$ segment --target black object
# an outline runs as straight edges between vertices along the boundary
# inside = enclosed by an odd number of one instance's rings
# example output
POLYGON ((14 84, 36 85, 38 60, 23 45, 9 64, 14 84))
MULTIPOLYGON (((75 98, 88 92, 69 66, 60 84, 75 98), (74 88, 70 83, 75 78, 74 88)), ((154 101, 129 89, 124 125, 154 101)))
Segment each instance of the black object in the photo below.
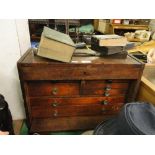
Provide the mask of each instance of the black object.
POLYGON ((86 48, 86 43, 82 42, 77 43, 75 45, 76 49, 81 49, 86 48))
POLYGON ((94 135, 155 135, 155 109, 154 105, 149 103, 144 103, 137 102, 133 103, 129 103, 125 104, 120 113, 118 116, 118 117, 108 120, 105 121, 99 124, 94 131, 94 135))
POLYGON ((13 120, 12 122, 12 116, 8 106, 8 104, 5 100, 4 96, 0 94, 0 130, 3 131, 8 131, 10 135, 14 135, 13 122, 12 124, 13 120))
POLYGON ((122 52, 124 51, 123 47, 121 46, 115 47, 117 46, 102 46, 96 45, 92 43, 91 45, 91 49, 101 53, 103 55, 110 55, 122 52))
POLYGON ((139 51, 131 53, 132 55, 138 59, 139 59, 145 63, 147 63, 147 54, 143 54, 142 52, 139 51))
POLYGON ((83 34, 82 39, 87 45, 91 45, 91 35, 84 35, 83 34))

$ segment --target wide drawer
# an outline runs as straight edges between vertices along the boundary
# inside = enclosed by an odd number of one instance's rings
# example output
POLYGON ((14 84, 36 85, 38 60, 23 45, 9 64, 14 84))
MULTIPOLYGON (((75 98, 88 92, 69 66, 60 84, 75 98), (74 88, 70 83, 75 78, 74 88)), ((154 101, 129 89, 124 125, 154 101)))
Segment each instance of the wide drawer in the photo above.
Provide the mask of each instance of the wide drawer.
POLYGON ((50 64, 35 64, 31 66, 29 65, 22 66, 22 68, 20 70, 20 74, 25 76, 21 76, 22 79, 25 80, 52 80, 50 79, 57 80, 79 80, 83 79, 87 80, 98 79, 113 79, 111 78, 118 79, 136 79, 138 78, 140 73, 140 69, 141 65, 136 65, 130 64, 132 65, 124 64, 84 64, 86 63, 80 64, 65 64, 64 63, 57 65, 58 64, 53 65, 55 64, 48 65, 50 64))
POLYGON ((48 108, 52 107, 67 106, 84 105, 97 105, 95 104, 104 105, 110 105, 120 103, 124 103, 125 101, 125 96, 118 96, 116 97, 77 97, 63 98, 55 97, 51 98, 49 97, 41 97, 33 98, 29 98, 30 106, 33 107, 48 108))
POLYGON ((77 81, 72 82, 72 81, 63 82, 62 80, 61 82, 55 81, 57 82, 53 81, 29 81, 28 83, 27 81, 28 91, 28 96, 32 97, 35 96, 66 96, 75 95, 79 95, 79 91, 80 83, 77 81))
POLYGON ((57 117, 76 116, 98 115, 107 114, 112 114, 119 110, 119 107, 123 105, 125 102, 125 96, 119 96, 115 97, 74 97, 70 98, 66 97, 67 98, 52 97, 54 98, 45 97, 29 98, 29 101, 33 118, 42 118, 57 117))
POLYGON ((54 107, 48 108, 46 108, 32 107, 32 118, 43 118, 60 117, 67 117, 76 116, 80 116, 103 115, 115 114, 116 113, 119 111, 123 104, 124 103, 116 103, 118 104, 108 105, 103 105, 99 104, 93 105, 87 105, 69 106, 61 106, 53 108, 54 107))

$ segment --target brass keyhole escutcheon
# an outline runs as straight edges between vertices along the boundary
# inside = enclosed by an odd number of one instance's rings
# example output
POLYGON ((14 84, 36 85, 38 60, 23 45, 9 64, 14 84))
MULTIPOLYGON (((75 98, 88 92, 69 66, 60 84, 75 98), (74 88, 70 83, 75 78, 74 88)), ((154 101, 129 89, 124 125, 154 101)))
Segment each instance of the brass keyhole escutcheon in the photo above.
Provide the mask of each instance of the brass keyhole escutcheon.
POLYGON ((106 91, 110 91, 111 90, 111 86, 109 85, 108 84, 105 88, 106 91))
POLYGON ((107 92, 106 91, 104 95, 107 97, 111 94, 107 92))
POLYGON ((54 107, 57 107, 58 105, 58 103, 57 102, 53 102, 51 105, 54 107))

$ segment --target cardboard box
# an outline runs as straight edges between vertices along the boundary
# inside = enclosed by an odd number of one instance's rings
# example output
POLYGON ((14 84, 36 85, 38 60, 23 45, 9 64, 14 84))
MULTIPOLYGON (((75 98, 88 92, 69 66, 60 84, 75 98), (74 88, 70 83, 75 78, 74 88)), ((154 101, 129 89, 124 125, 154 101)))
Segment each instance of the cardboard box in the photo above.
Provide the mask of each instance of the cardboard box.
POLYGON ((94 28, 95 30, 104 34, 108 34, 110 30, 110 24, 107 20, 101 19, 97 19, 99 20, 94 20, 94 28))

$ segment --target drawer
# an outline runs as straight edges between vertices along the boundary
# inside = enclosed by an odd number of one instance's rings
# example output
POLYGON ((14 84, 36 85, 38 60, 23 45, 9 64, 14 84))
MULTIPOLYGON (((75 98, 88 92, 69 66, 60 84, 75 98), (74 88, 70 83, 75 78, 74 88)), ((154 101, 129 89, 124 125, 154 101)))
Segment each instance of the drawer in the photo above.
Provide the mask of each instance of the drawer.
POLYGON ((80 82, 76 81, 72 82, 73 81, 65 82, 61 82, 55 81, 57 82, 51 81, 29 81, 28 83, 27 81, 28 89, 28 96, 32 97, 39 96, 66 96, 79 95, 79 92, 80 82))
POLYGON ((95 81, 82 81, 81 87, 82 85, 81 91, 81 95, 97 95, 110 96, 125 95, 128 89, 128 86, 129 84, 127 80, 99 80, 95 81))
POLYGON ((34 107, 47 108, 63 106, 68 106, 83 105, 87 105, 89 106, 98 104, 101 105, 111 105, 119 103, 124 103, 125 101, 125 97, 123 96, 119 96, 115 97, 80 97, 64 98, 54 98, 56 97, 52 98, 45 97, 43 98, 44 97, 31 98, 29 99, 30 105, 32 108, 34 107))
POLYGON ((127 91, 128 90, 120 89, 112 89, 107 91, 103 89, 93 90, 89 89, 91 90, 86 90, 88 89, 82 91, 84 92, 80 95, 97 95, 108 96, 106 97, 110 96, 114 96, 125 95, 127 91))
POLYGON ((51 118, 64 117, 81 116, 87 116, 104 115, 109 115, 118 113, 118 112, 123 105, 123 103, 116 103, 118 104, 110 105, 102 105, 100 104, 92 105, 87 106, 89 105, 70 106, 60 106, 55 108, 51 107, 52 108, 44 108, 32 107, 32 118, 51 118))
POLYGON ((128 87, 129 80, 90 80, 86 81, 84 80, 81 82, 84 89, 104 89, 108 87, 110 87, 112 89, 127 89, 128 87))
POLYGON ((28 64, 29 65, 26 64, 21 68, 20 73, 22 75, 22 80, 48 80, 52 79, 57 80, 78 80, 85 79, 89 80, 96 79, 100 80, 101 79, 113 79, 111 78, 119 79, 123 78, 124 79, 136 79, 139 77, 140 71, 140 65, 136 65, 130 64, 132 65, 122 63, 121 65, 119 61, 124 61, 124 60, 128 61, 126 59, 122 60, 111 59, 112 65, 109 61, 107 64, 98 64, 97 62, 93 64, 83 63, 82 64, 80 60, 80 63, 76 64, 71 63, 51 64, 33 64, 32 66, 28 64), (115 60, 119 63, 117 64, 113 63, 115 60))

